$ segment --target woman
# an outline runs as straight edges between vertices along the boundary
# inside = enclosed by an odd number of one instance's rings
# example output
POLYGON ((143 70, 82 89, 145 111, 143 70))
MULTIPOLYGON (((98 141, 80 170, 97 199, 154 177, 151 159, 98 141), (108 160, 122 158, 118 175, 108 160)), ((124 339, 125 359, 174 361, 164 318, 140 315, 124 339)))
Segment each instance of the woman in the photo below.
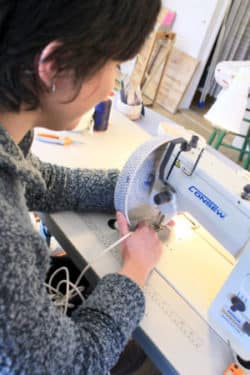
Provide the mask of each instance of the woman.
MULTIPOLYGON (((49 264, 49 259, 46 245, 33 229, 29 219, 28 211, 53 212, 63 210, 92 210, 113 211, 113 195, 117 177, 117 171, 72 170, 43 163, 29 153, 33 128, 40 126, 55 130, 69 130, 75 127, 83 113, 105 98, 112 88, 117 64, 135 56, 153 27, 160 7, 160 0, 47 0, 1 1, 0 26, 0 229, 1 236, 0 253, 0 374, 84 374, 103 375, 113 367, 144 313, 144 299, 141 289, 148 275, 159 259, 162 249, 159 241, 153 230, 142 224, 134 234, 124 242, 122 249, 124 264, 119 273, 108 275, 101 280, 92 295, 77 310, 71 318, 64 316, 49 299, 44 283, 49 264)), ((128 231, 126 220, 118 213, 118 223, 122 236, 128 231)))

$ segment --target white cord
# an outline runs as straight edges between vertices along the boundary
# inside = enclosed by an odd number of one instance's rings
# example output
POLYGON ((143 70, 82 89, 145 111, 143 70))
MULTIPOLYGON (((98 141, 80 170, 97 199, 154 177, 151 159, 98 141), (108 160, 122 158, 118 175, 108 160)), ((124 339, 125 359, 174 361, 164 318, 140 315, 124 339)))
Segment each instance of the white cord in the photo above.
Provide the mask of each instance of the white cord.
POLYGON ((111 245, 107 248, 97 257, 91 262, 87 265, 86 266, 81 273, 76 281, 75 285, 78 286, 79 283, 81 279, 87 271, 93 264, 94 263, 98 260, 105 255, 115 247, 117 246, 129 237, 133 232, 128 232, 127 234, 111 245))
POLYGON ((54 272, 49 279, 48 283, 43 284, 48 288, 48 292, 50 296, 52 301, 62 310, 65 315, 69 307, 74 307, 74 305, 69 303, 70 300, 77 295, 84 301, 84 296, 81 294, 85 287, 78 286, 82 278, 90 267, 98 260, 129 237, 133 232, 128 232, 128 233, 110 246, 103 251, 98 257, 94 258, 91 262, 86 265, 79 276, 74 285, 70 280, 69 275, 69 271, 67 267, 61 267, 54 272), (65 271, 66 276, 66 280, 60 280, 56 287, 52 287, 52 283, 56 275, 61 271, 65 271), (62 284, 66 284, 66 291, 65 296, 61 291, 60 293, 60 288, 62 284))

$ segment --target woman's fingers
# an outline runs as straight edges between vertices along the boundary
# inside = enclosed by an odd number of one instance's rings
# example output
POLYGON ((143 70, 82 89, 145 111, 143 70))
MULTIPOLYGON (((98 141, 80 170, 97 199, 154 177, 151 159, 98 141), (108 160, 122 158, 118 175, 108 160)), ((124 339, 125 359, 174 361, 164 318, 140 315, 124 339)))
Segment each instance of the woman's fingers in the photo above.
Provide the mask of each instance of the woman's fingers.
POLYGON ((128 231, 128 226, 127 221, 125 217, 122 213, 118 211, 116 215, 117 221, 118 226, 121 237, 126 235, 127 234, 129 230, 128 231))

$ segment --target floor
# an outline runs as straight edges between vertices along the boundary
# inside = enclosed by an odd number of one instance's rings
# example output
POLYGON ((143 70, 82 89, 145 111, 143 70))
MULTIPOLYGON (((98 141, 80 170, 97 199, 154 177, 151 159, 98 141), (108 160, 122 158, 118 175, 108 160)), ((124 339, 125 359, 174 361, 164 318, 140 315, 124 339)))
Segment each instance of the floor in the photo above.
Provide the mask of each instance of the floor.
MULTIPOLYGON (((156 104, 153 109, 166 117, 185 127, 185 128, 190 129, 196 132, 201 135, 207 140, 211 134, 213 129, 210 122, 205 119, 204 115, 208 110, 212 104, 212 102, 209 98, 204 108, 198 108, 198 94, 194 100, 190 108, 186 110, 179 110, 176 114, 172 114, 164 109, 164 108, 156 104)), ((238 153, 232 150, 222 147, 218 150, 221 152, 232 160, 237 162, 238 157, 238 153)), ((233 136, 227 136, 227 142, 229 143, 233 140, 233 136)))
MULTIPOLYGON (((212 132, 213 129, 210 122, 206 120, 203 116, 208 110, 214 102, 214 98, 208 97, 206 100, 205 106, 201 109, 198 104, 200 97, 200 93, 197 91, 190 109, 184 110, 178 110, 177 114, 172 114, 159 105, 157 103, 152 109, 166 117, 185 127, 194 131, 201 135, 207 140, 212 132)), ((218 150, 232 160, 238 163, 238 152, 222 147, 218 150)), ((227 136, 226 141, 227 143, 231 143, 233 140, 233 136, 227 136)), ((115 89, 119 91, 120 85, 119 81, 116 81, 115 89)), ((144 97, 146 103, 148 99, 144 97)))
POLYGON ((161 375, 161 373, 157 370, 152 362, 148 359, 147 359, 144 363, 139 370, 131 374, 132 375, 161 375))

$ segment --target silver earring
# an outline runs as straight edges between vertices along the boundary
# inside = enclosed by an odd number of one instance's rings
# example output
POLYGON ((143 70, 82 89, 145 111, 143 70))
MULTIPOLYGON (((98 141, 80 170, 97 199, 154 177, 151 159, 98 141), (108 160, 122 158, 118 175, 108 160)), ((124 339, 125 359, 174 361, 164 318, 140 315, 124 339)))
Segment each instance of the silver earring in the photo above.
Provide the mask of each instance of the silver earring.
POLYGON ((56 91, 56 81, 54 78, 51 85, 51 93, 55 93, 56 91))

